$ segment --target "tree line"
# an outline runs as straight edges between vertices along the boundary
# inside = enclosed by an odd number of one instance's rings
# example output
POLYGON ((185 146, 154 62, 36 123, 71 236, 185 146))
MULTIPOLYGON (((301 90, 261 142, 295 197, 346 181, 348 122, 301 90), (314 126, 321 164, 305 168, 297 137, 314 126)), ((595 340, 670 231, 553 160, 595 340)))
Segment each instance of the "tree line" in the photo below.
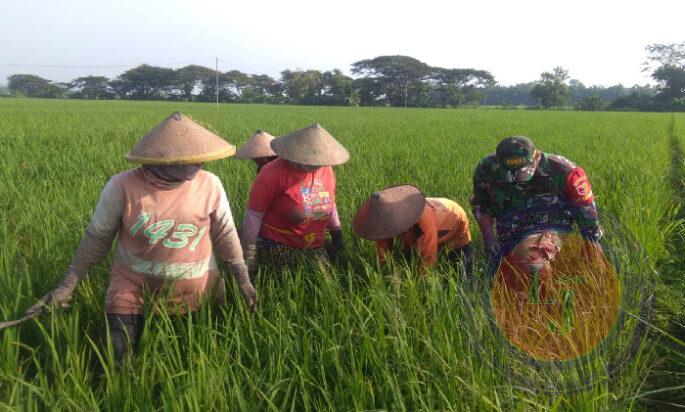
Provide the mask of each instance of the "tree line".
POLYGON ((250 74, 235 70, 219 73, 207 67, 195 65, 174 69, 144 64, 126 71, 113 79, 102 76, 79 77, 69 82, 58 83, 30 74, 16 74, 9 76, 5 95, 48 98, 154 100, 214 102, 216 98, 223 103, 258 103, 316 105, 384 106, 403 107, 450 107, 492 105, 510 108, 521 106, 548 108, 563 108, 574 107, 580 110, 685 110, 685 42, 672 44, 655 44, 647 47, 648 57, 644 70, 652 70, 652 76, 658 86, 586 86, 578 80, 569 78, 569 72, 560 66, 542 74, 537 81, 509 86, 499 85, 488 70, 434 67, 409 56, 382 56, 353 63, 351 67, 352 78, 337 68, 329 71, 309 70, 283 70, 278 80, 264 74, 250 74))

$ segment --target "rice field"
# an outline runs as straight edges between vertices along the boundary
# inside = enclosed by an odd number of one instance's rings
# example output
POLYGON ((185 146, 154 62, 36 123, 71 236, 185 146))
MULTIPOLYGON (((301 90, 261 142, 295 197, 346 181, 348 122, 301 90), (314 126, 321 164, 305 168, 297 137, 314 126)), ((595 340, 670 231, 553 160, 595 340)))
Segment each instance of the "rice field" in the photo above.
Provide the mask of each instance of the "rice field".
MULTIPOLYGON (((188 114, 234 144, 241 145, 258 128, 277 136, 318 121, 351 152, 351 162, 336 168, 338 187, 337 202, 348 246, 348 263, 330 267, 304 265, 284 274, 261 273, 256 285, 261 305, 255 317, 248 314, 235 287, 230 287, 228 305, 208 304, 187 318, 157 315, 151 302, 141 343, 136 355, 116 369, 109 348, 101 343, 104 321, 103 300, 111 257, 99 264, 79 287, 72 307, 0 332, 0 409, 7 410, 477 410, 642 410, 685 406, 685 266, 681 202, 685 195, 681 145, 685 132, 685 116, 653 113, 597 113, 512 110, 451 110, 230 105, 155 102, 0 100, 0 320, 13 319, 55 285, 67 268, 105 183, 114 174, 132 167, 122 156, 148 130, 177 109, 188 114), (409 265, 398 264, 391 270, 377 268, 372 244, 355 237, 350 227, 353 215, 370 193, 392 184, 412 183, 429 195, 454 199, 468 210, 473 171, 480 158, 493 151, 499 139, 512 134, 529 135, 543 151, 562 154, 585 167, 607 226, 607 240, 620 263, 624 308, 621 325, 590 358, 564 363, 532 362, 519 355, 493 327, 487 304, 489 291, 479 230, 470 214, 478 267, 473 279, 466 279, 455 269, 443 264, 422 280, 409 265), (655 288, 658 301, 653 311, 641 312, 645 299, 655 288)), ((220 177, 226 189, 236 222, 241 222, 255 168, 251 162, 229 159, 205 165, 220 177)))

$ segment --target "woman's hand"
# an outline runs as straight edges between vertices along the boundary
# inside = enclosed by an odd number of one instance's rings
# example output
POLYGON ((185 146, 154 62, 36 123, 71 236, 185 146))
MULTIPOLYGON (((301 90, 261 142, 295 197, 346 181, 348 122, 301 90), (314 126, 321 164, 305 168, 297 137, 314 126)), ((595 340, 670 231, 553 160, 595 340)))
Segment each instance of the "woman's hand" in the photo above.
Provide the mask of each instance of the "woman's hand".
POLYGON ((256 312, 258 300, 257 299, 257 294, 256 290, 253 285, 249 282, 245 282, 241 284, 240 283, 239 288, 241 293, 245 301, 249 311, 252 313, 256 312))
POLYGON ((244 262, 240 261, 241 262, 235 262, 230 265, 234 275, 236 282, 250 312, 255 314, 257 307, 257 293, 250 279, 247 266, 244 262))
POLYGON ((71 273, 67 273, 56 288, 43 296, 39 301, 24 312, 24 315, 35 315, 41 313, 46 307, 51 309, 68 307, 74 291, 76 288, 80 279, 76 274, 71 273))
POLYGON ((243 254, 244 260, 248 270, 249 276, 254 276, 257 268, 256 255, 256 245, 252 244, 253 245, 248 245, 244 246, 243 250, 243 254))

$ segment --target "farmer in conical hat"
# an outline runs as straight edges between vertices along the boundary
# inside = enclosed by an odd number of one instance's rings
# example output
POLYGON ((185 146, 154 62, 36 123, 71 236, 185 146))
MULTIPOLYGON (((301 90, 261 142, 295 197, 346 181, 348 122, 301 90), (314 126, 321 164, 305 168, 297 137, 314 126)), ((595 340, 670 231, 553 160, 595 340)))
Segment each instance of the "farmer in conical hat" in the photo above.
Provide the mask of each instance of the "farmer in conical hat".
POLYGON ((324 244, 327 230, 330 234, 333 254, 344 249, 343 236, 335 200, 336 192, 336 180, 332 166, 345 163, 349 158, 348 152, 321 125, 316 124, 272 140, 270 146, 279 157, 265 166, 257 176, 252 185, 243 226, 242 240, 246 262, 253 273, 257 262, 278 268, 293 264, 302 258, 327 258, 324 244))
POLYGON ((532 140, 524 136, 512 136, 501 140, 495 151, 481 160, 474 173, 474 191, 471 202, 473 213, 479 224, 487 253, 495 258, 514 253, 512 257, 523 270, 538 271, 559 252, 562 242, 562 233, 573 231, 576 224, 591 250, 601 250, 598 243, 603 233, 599 221, 595 200, 589 180, 584 170, 562 156, 542 152, 537 150, 532 140))
POLYGON ((435 266, 439 252, 440 247, 446 251, 450 261, 463 264, 468 276, 472 271, 472 256, 470 248, 471 237, 466 213, 456 202, 443 198, 427 198, 417 187, 410 185, 396 185, 375 193, 359 208, 353 222, 353 229, 362 238, 376 241, 376 248, 379 259, 382 264, 386 262, 393 249, 394 237, 401 241, 406 256, 415 250, 420 256, 419 269, 435 266))
POLYGON ((234 157, 238 159, 252 159, 257 165, 257 173, 259 173, 264 166, 277 158, 276 153, 271 149, 270 144, 274 137, 268 133, 258 129, 253 136, 240 148, 239 148, 234 157))
POLYGON ((249 308, 254 311, 256 304, 256 292, 250 281, 226 194, 218 177, 202 169, 203 162, 230 157, 235 151, 235 147, 180 113, 174 113, 142 138, 126 156, 126 160, 143 166, 114 175, 104 187, 95 211, 66 274, 56 289, 48 293, 26 312, 31 313, 43 310, 45 306, 66 306, 79 282, 95 264, 107 255, 114 238, 118 238, 112 273, 105 299, 105 308, 116 359, 121 360, 131 343, 135 344, 142 329, 143 317, 144 289, 159 294, 168 293, 170 310, 193 311, 203 296, 213 295, 223 300, 223 282, 219 275, 215 255, 227 263, 249 308))

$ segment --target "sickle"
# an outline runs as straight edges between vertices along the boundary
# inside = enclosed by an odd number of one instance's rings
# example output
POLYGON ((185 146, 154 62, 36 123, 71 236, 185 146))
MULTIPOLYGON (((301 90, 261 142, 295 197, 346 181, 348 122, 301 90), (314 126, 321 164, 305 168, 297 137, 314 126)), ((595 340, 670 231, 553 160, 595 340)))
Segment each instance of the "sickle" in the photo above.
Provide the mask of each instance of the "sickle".
POLYGON ((41 314, 40 313, 39 311, 38 313, 34 313, 27 315, 24 316, 16 320, 8 321, 4 322, 0 322, 0 330, 14 326, 36 317, 41 314))

